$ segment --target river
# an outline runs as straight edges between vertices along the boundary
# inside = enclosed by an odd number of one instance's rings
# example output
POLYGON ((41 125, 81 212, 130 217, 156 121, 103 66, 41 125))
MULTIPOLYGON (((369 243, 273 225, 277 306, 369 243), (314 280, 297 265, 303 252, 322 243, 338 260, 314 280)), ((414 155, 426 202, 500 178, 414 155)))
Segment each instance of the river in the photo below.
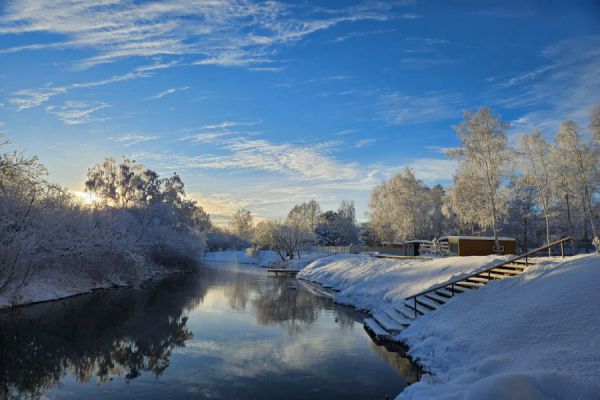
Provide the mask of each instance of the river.
POLYGON ((173 276, 148 284, 142 289, 118 289, 99 291, 87 295, 0 312, 0 398, 33 398, 56 399, 85 398, 119 399, 130 398, 167 399, 185 398, 212 399, 374 399, 394 398, 405 386, 419 379, 419 370, 397 349, 376 345, 362 328, 360 313, 312 294, 296 283, 294 278, 272 277, 259 268, 221 264, 214 264, 193 274, 173 276))

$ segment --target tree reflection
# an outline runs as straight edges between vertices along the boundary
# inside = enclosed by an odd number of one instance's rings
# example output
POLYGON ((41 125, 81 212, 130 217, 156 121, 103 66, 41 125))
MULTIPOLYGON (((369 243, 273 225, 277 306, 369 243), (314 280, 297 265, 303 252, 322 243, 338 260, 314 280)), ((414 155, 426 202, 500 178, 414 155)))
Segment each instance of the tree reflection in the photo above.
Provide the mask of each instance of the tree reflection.
POLYGON ((80 382, 89 382, 94 376, 99 384, 117 376, 134 379, 147 371, 159 377, 168 366, 173 349, 185 345, 185 341, 193 336, 186 326, 185 310, 200 302, 207 290, 200 279, 179 276, 165 280, 143 290, 110 290, 52 303, 47 303, 0 313, 0 398, 39 398, 47 390, 56 385, 65 374, 70 373, 80 382))

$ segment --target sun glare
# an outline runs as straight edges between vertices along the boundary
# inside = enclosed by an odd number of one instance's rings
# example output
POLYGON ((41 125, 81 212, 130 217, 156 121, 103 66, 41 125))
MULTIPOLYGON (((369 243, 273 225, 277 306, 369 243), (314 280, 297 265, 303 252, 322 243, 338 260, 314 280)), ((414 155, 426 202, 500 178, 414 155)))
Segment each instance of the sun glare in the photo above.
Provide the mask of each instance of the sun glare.
POLYGON ((93 205, 99 202, 100 198, 94 194, 89 192, 79 191, 74 191, 75 196, 77 197, 82 204, 87 205, 93 205))

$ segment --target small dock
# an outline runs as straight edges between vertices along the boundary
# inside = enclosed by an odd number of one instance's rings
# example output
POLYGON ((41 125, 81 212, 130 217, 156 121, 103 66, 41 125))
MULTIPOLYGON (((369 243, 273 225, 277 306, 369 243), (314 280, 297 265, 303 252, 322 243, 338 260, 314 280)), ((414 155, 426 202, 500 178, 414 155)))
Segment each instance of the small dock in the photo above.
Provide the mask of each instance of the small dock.
POLYGON ((271 268, 267 269, 268 272, 273 273, 277 276, 277 275, 281 274, 294 276, 297 275, 300 270, 289 269, 281 268, 271 268))

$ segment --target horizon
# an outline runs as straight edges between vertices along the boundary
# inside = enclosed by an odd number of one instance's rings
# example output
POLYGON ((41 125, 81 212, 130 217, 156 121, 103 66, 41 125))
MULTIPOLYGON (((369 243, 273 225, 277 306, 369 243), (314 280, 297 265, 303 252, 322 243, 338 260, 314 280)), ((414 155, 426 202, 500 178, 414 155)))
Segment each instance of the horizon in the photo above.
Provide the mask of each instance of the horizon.
POLYGON ((587 128, 589 110, 598 100, 600 81, 600 28, 597 17, 600 6, 591 0, 574 4, 498 2, 460 4, 408 2, 314 2, 298 4, 291 2, 256 3, 252 1, 209 3, 174 0, 165 2, 87 3, 79 7, 68 7, 61 2, 9 1, 0 6, 0 130, 16 149, 38 157, 49 170, 49 178, 76 192, 83 190, 86 170, 106 157, 128 156, 166 176, 177 171, 185 182, 188 195, 199 202, 219 226, 240 206, 251 211, 259 219, 285 216, 293 205, 315 199, 326 209, 335 209, 343 199, 355 201, 359 220, 364 220, 370 189, 406 166, 429 185, 451 183, 457 163, 444 157, 444 151, 459 144, 452 127, 461 121, 463 111, 489 106, 512 125, 510 141, 537 128, 548 138, 553 136, 562 120, 572 119, 587 128))

